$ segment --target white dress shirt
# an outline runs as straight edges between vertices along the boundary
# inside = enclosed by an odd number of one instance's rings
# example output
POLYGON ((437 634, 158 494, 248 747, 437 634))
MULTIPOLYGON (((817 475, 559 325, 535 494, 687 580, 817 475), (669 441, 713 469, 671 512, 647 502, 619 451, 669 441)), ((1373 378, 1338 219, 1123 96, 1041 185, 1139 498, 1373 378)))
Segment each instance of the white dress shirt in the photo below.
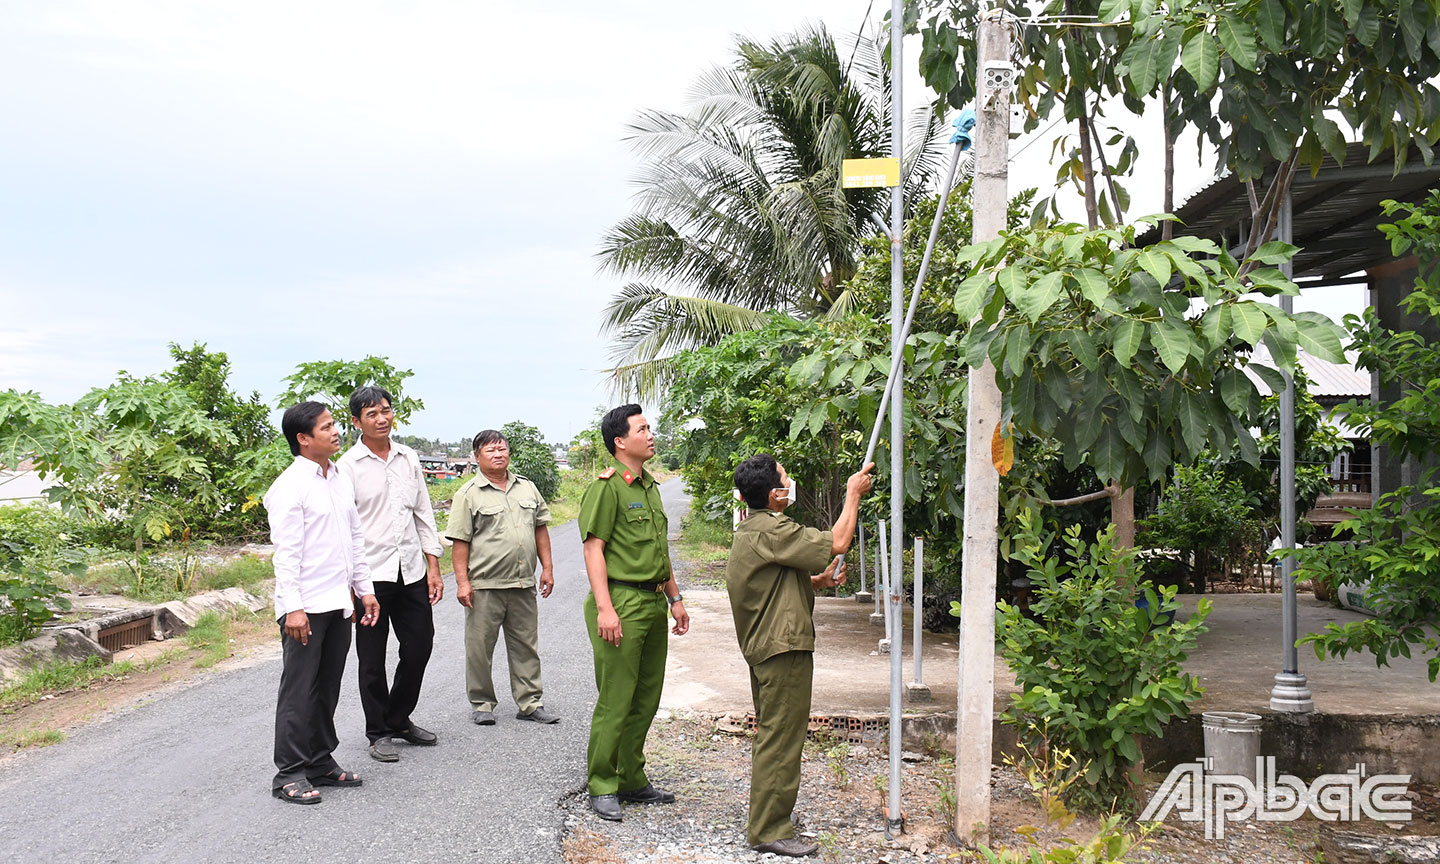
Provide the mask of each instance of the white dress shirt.
POLYGON ((335 466, 323 473, 321 464, 299 455, 272 484, 263 499, 270 521, 276 586, 274 601, 276 618, 297 610, 314 613, 342 610, 347 618, 353 613, 352 588, 357 597, 375 593, 364 551, 364 538, 350 483, 335 466))
POLYGON ((413 449, 392 441, 388 459, 381 459, 361 440, 341 457, 337 466, 353 486, 355 499, 364 535, 366 554, 372 580, 394 582, 403 576, 402 584, 411 584, 425 577, 427 572, 425 554, 441 557, 442 549, 421 465, 413 449))

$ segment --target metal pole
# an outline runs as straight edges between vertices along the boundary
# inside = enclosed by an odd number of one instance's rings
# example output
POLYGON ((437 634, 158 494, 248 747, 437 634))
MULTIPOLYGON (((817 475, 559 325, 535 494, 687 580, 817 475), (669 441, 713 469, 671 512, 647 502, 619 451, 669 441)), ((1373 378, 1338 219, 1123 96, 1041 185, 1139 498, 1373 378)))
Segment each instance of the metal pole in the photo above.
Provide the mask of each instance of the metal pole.
POLYGON ((858 527, 859 556, 859 589, 855 595, 857 603, 863 603, 871 599, 871 595, 867 588, 866 558, 867 554, 867 540, 864 525, 862 521, 858 527))
POLYGON ((879 540, 876 547, 876 556, 874 564, 874 582, 875 586, 874 601, 874 610, 870 616, 871 624, 881 624, 886 620, 882 612, 882 607, 884 591, 883 585, 884 559, 884 539, 885 535, 883 520, 877 523, 876 535, 879 540))
MULTIPOLYGON (((993 365, 987 358, 981 367, 969 369, 966 427, 967 447, 964 511, 962 607, 957 703, 955 835, 963 842, 987 841, 990 818, 990 776, 994 710, 995 593, 998 549, 998 473, 990 457, 991 441, 1001 418, 1001 398, 993 365)), ((990 8, 981 13, 977 37, 980 68, 977 75, 976 173, 973 183, 973 238, 976 243, 991 240, 1005 227, 1007 201, 1010 83, 1015 73, 1010 66, 1008 28, 1002 8, 990 8)))
POLYGON ((906 698, 913 702, 929 702, 931 694, 930 689, 923 681, 923 611, 924 607, 923 538, 917 536, 914 541, 914 568, 912 614, 912 681, 906 684, 906 698))
MULTIPOLYGON (((904 432, 903 414, 904 312, 903 239, 903 169, 902 183, 891 188, 891 311, 893 396, 890 410, 891 486, 890 502, 891 520, 889 583, 891 634, 898 639, 903 631, 900 622, 902 603, 900 591, 903 582, 904 432)), ((889 738, 889 790, 885 830, 888 839, 904 832, 904 820, 901 805, 901 707, 903 674, 900 647, 892 641, 891 656, 889 738)), ((903 40, 904 0, 892 0, 890 36, 891 92, 891 156, 904 163, 903 121, 903 40)))
MULTIPOLYGON (((1270 702, 1272 710, 1291 713, 1311 713, 1315 708, 1306 677, 1298 671, 1298 610, 1294 575, 1295 560, 1293 555, 1286 555, 1281 564, 1282 588, 1282 670, 1276 674, 1270 702)), ((1281 394, 1280 411, 1280 444, 1281 454, 1280 499, 1281 545, 1287 549, 1295 548, 1296 507, 1295 502, 1295 392, 1293 375, 1284 372, 1285 387, 1281 394)), ((1293 227, 1292 199, 1288 191, 1282 202, 1277 225, 1277 239, 1285 243, 1292 243, 1293 227)), ((1293 313, 1293 296, 1281 295, 1280 308, 1287 314, 1293 313)), ((1288 278, 1292 273, 1291 263, 1287 262, 1280 268, 1288 278)))
POLYGON ((883 606, 885 634, 879 645, 879 653, 887 653, 892 645, 891 618, 890 614, 891 606, 891 594, 890 587, 891 577, 890 562, 888 557, 887 540, 886 535, 883 531, 879 536, 880 557, 883 564, 882 572, 883 583, 880 588, 880 593, 883 597, 883 606))

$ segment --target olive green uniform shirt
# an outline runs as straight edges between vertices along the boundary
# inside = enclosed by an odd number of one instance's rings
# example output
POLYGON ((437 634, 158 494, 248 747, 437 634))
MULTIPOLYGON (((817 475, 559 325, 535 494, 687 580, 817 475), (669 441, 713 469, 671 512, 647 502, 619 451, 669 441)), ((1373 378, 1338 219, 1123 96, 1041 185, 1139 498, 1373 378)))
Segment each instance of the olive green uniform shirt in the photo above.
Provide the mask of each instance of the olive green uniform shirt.
POLYGON ((668 524, 658 483, 646 469, 637 477, 617 460, 588 486, 582 498, 578 520, 582 541, 593 536, 605 541, 604 552, 608 579, 625 582, 658 584, 668 581, 671 575, 671 564, 667 540, 668 524))
POLYGON ((466 574, 474 589, 534 588, 538 555, 535 536, 536 528, 549 524, 551 512, 534 483, 520 475, 508 473, 507 488, 503 491, 481 473, 463 484, 453 499, 445 535, 451 539, 470 543, 466 574))
POLYGON ((804 526, 773 510, 757 510, 737 527, 726 571, 726 581, 737 637, 745 662, 754 667, 769 658, 788 651, 814 651, 815 639, 813 620, 814 594, 810 576, 822 572, 829 564, 832 552, 833 533, 804 526))

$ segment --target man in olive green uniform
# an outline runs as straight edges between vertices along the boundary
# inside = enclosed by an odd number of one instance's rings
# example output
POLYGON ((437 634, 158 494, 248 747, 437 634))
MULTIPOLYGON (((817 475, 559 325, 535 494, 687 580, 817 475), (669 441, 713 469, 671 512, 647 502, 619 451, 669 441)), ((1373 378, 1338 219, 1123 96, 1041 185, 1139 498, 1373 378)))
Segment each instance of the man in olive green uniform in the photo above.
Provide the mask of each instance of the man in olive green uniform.
POLYGON ((484 727, 495 724, 496 695, 492 675, 493 652, 500 630, 504 629, 512 695, 518 708, 517 719, 547 724, 557 723, 559 718, 544 709, 538 641, 538 614, 535 573, 537 558, 541 569, 539 584, 541 597, 549 597, 554 585, 547 503, 533 482, 509 471, 510 455, 507 439, 497 430, 483 430, 472 441, 480 472, 460 488, 453 500, 445 533, 451 540, 458 601, 465 607, 466 681, 473 722, 484 727))
POLYGON ((771 455, 761 453, 741 463, 735 471, 735 484, 752 513, 736 530, 726 572, 727 588, 741 651, 749 667, 757 730, 752 749, 752 773, 746 841, 757 851, 797 857, 816 854, 818 847, 796 837, 791 819, 800 781, 802 752, 808 726, 812 689, 815 632, 813 623, 814 589, 838 585, 845 577, 832 558, 847 552, 857 523, 859 500, 871 488, 873 463, 849 478, 843 511, 829 532, 803 526, 784 515, 784 509, 795 501, 795 483, 771 455))
POLYGON ((597 693, 587 753, 589 807, 605 820, 618 821, 622 818, 620 803, 671 803, 674 795, 651 785, 645 773, 644 742, 660 701, 668 646, 666 607, 675 620, 672 633, 684 635, 690 622, 674 579, 667 543, 668 524, 657 482, 643 466, 654 454, 654 435, 638 404, 615 407, 601 419, 601 433, 614 460, 585 491, 578 520, 590 590, 583 607, 594 654, 597 693))

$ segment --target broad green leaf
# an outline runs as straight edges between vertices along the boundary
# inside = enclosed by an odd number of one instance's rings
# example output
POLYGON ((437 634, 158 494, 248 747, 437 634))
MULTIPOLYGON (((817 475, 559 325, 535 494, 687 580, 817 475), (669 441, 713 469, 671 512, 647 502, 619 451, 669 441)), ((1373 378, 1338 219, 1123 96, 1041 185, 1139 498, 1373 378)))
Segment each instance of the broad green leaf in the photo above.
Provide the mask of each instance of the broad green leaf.
POLYGON ((1236 335, 1245 342, 1253 347, 1257 345, 1266 327, 1266 315, 1255 301, 1246 301, 1236 302, 1232 307, 1231 319, 1236 335))
POLYGON ((1033 322, 1039 320, 1041 316, 1052 307, 1061 293, 1063 274, 1058 271, 1052 271, 1042 276, 1010 298, 1020 312, 1033 322))
POLYGON ((1089 333, 1079 330, 1071 330, 1066 332, 1065 340, 1072 354, 1081 364, 1086 369, 1093 372, 1098 367, 1098 352, 1093 338, 1089 333))
POLYGON ((1271 241, 1264 244, 1251 255, 1249 259, 1262 263, 1274 265, 1280 265, 1290 260, 1295 253, 1299 251, 1299 247, 1279 241, 1271 241))
POLYGON ((1171 452, 1169 439, 1165 434, 1152 433, 1147 436, 1146 444, 1141 454, 1152 480, 1163 478, 1171 463, 1171 452))
POLYGON ((1103 306, 1110 295, 1110 286, 1102 273, 1094 268, 1085 267, 1071 272, 1070 276, 1074 279, 1083 297, 1089 302, 1096 306, 1103 306))
POLYGON ((1194 338, 1190 328, 1167 319, 1159 322, 1151 327, 1151 341, 1165 366, 1174 374, 1178 374, 1187 361, 1194 338))
POLYGON ((1122 366, 1129 367, 1132 359, 1140 347, 1144 334, 1145 326, 1143 322, 1132 318, 1127 318, 1118 325, 1115 331, 1114 352, 1116 359, 1122 366))
POLYGON ((1254 373, 1264 382, 1272 395, 1277 394, 1284 390, 1286 386, 1285 376, 1279 371, 1270 366, 1256 363, 1252 363, 1244 367, 1254 373))
POLYGON ((1219 50, 1214 40, 1209 34, 1202 31, 1194 36, 1184 47, 1181 54, 1181 65, 1194 80, 1201 93, 1207 93, 1213 89, 1218 79, 1219 65, 1219 50))
POLYGON ((1129 11, 1130 7, 1130 0, 1102 0, 1099 7, 1098 14, 1101 21, 1106 22, 1111 22, 1116 20, 1120 15, 1129 11))
POLYGON ((1147 94, 1154 88, 1159 71, 1159 43, 1156 39, 1137 37, 1125 53, 1124 61, 1128 66, 1128 76, 1137 93, 1142 95, 1147 94))
POLYGON ((1317 113, 1313 122, 1313 128, 1324 150, 1339 163, 1343 165, 1346 152, 1346 144, 1343 133, 1337 123, 1327 118, 1323 114, 1317 113))
POLYGON ((1122 476, 1127 450, 1125 443, 1114 422, 1106 422, 1090 451, 1090 457, 1093 469, 1103 482, 1117 481, 1122 476))
POLYGON ((1223 13, 1217 21, 1217 35, 1228 56, 1238 65, 1251 72, 1257 69, 1258 55, 1254 32, 1250 25, 1240 18, 1230 13, 1223 13))
POLYGON ((1236 415, 1245 416, 1248 412, 1250 395, 1254 390, 1254 385, 1244 373, 1237 369, 1228 369, 1220 376, 1221 396, 1226 406, 1236 415))
POLYGON ((1180 419, 1183 439, 1190 449, 1192 456, 1205 452, 1211 425, 1211 419, 1205 409, 1205 404, 1203 400, 1183 391, 1179 395, 1180 419))
POLYGON ((1342 364, 1346 362, 1340 336, 1341 329, 1318 312, 1305 312, 1294 315, 1297 328, 1297 341, 1300 347, 1312 355, 1330 362, 1342 364))
POLYGON ((986 293, 991 283, 992 273, 982 270, 974 273, 962 281, 956 292, 954 302, 956 317, 962 322, 970 322, 976 317, 984 301, 986 293))
POLYGON ((1137 260, 1140 266, 1148 273, 1163 287, 1169 281, 1172 270, 1170 258, 1162 253, 1152 249, 1147 249, 1140 252, 1137 260))
POLYGON ((1229 341, 1230 331, 1231 306, 1227 304, 1221 304, 1210 307, 1201 318, 1201 332, 1211 347, 1221 346, 1229 341))
POLYGON ((1001 270, 996 277, 996 281, 1005 299, 1010 302, 1014 302, 1016 294, 1021 293, 1025 287, 1025 272, 1017 266, 1012 265, 1001 270))
POLYGON ((1285 10, 1280 0, 1260 0, 1256 13, 1256 20, 1259 36, 1266 46, 1273 52, 1279 52, 1284 44, 1285 10))
POLYGON ((1366 3, 1361 10, 1357 22, 1354 27, 1355 38, 1364 46, 1368 48, 1373 47, 1381 32, 1379 14, 1374 4, 1366 3))

